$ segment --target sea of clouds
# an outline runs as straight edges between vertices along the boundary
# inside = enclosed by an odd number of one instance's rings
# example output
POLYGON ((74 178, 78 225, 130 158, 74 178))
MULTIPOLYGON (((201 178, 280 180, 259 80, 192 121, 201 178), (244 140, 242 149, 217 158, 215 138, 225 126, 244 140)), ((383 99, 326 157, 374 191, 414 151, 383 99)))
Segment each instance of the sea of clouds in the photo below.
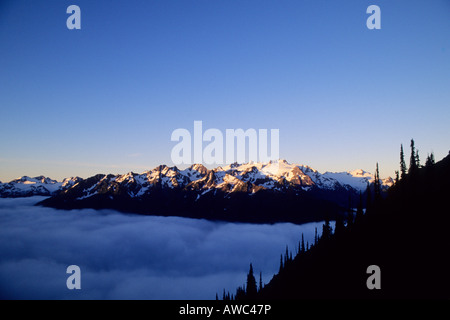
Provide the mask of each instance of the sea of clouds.
POLYGON ((34 206, 42 197, 0 199, 0 298, 5 299, 215 299, 216 292, 221 298, 223 289, 235 293, 236 288, 244 283, 251 262, 258 282, 260 270, 263 277, 263 282, 267 283, 278 270, 280 258, 287 245, 295 254, 302 232, 309 243, 313 241, 315 229, 322 230, 322 223, 312 223, 301 225, 282 223, 272 225, 233 223, 171 217, 144 216, 119 213, 112 210, 93 210, 89 209, 66 211, 34 206), (65 283, 69 276, 66 272, 68 265, 78 265, 81 270, 81 290, 69 290, 65 283))

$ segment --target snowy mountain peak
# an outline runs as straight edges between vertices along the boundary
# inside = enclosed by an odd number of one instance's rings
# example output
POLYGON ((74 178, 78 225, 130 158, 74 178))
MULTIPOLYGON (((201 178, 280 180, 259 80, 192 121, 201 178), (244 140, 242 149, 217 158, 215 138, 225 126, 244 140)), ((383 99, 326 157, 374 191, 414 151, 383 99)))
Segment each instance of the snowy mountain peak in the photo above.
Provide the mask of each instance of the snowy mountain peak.
MULTIPOLYGON (((304 165, 292 164, 283 159, 266 162, 252 162, 241 164, 235 163, 222 167, 207 169, 203 164, 194 164, 183 170, 165 165, 158 166, 153 169, 140 174, 132 172, 120 175, 98 175, 88 179, 84 179, 77 177, 66 178, 61 182, 42 176, 32 178, 25 176, 7 183, 0 184, 0 197, 40 195, 52 195, 59 192, 77 188, 81 185, 84 189, 80 191, 80 198, 84 199, 100 193, 111 192, 112 196, 118 193, 120 189, 125 189, 124 193, 132 197, 139 197, 147 195, 155 188, 185 190, 206 192, 212 190, 221 190, 228 193, 237 192, 244 192, 252 194, 261 190, 283 191, 294 189, 305 191, 313 189, 332 190, 343 189, 357 192, 366 190, 368 183, 373 183, 374 178, 372 174, 361 169, 345 172, 329 172, 321 173, 311 167, 304 165)), ((393 183, 391 178, 381 180, 383 189, 390 187, 393 183)))
POLYGON ((206 175, 208 171, 208 170, 204 165, 200 164, 194 164, 189 167, 189 169, 193 171, 197 171, 198 173, 202 175, 206 175))
POLYGON ((71 178, 67 178, 63 179, 62 184, 63 185, 61 185, 63 189, 67 189, 67 188, 71 187, 77 183, 83 180, 82 178, 78 177, 69 177, 71 178))
POLYGON ((11 181, 10 183, 30 184, 36 184, 40 183, 45 184, 52 184, 57 183, 57 181, 41 175, 42 176, 39 176, 32 178, 28 176, 23 176, 17 179, 11 181))
POLYGON ((8 183, 0 183, 0 197, 18 197, 38 195, 51 195, 60 190, 62 183, 44 176, 39 176, 32 178, 28 176, 24 176, 13 180, 8 183))
POLYGON ((359 169, 352 171, 348 171, 349 174, 355 177, 371 177, 373 176, 369 173, 361 169, 359 169))

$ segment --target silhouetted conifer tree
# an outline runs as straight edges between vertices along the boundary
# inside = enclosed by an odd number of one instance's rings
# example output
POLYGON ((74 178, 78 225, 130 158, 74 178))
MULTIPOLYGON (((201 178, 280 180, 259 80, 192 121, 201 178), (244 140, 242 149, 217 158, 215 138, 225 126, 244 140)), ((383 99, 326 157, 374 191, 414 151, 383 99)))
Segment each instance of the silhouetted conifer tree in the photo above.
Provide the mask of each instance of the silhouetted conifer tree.
POLYGON ((289 260, 288 246, 286 246, 286 248, 284 260, 284 266, 286 267, 287 264, 289 260))
POLYGON ((354 214, 352 206, 351 194, 349 194, 348 199, 347 215, 346 216, 347 228, 351 228, 353 224, 354 220, 354 214))
POLYGON ((279 273, 278 271, 279 275, 282 271, 283 269, 283 258, 281 253, 280 258, 280 262, 279 273))
POLYGON ((245 289, 242 287, 238 287, 236 291, 235 298, 236 300, 240 300, 245 299, 245 289))
POLYGON ((324 225, 323 223, 322 231, 321 240, 329 240, 331 237, 332 233, 332 229, 330 225, 330 221, 327 219, 326 218, 324 225))
POLYGON ((250 298, 255 296, 257 292, 257 286, 255 278, 253 272, 253 268, 251 263, 250 266, 249 272, 247 276, 247 289, 246 294, 247 292, 247 297, 251 297, 250 298))
POLYGON ((425 167, 429 168, 430 167, 434 164, 435 164, 435 161, 433 151, 429 156, 428 154, 426 159, 425 166, 425 167))
POLYGON ((366 209, 372 206, 372 193, 369 182, 367 184, 366 192, 367 196, 366 203, 366 209))
POLYGON ((354 218, 353 209, 351 203, 351 198, 349 195, 348 202, 347 215, 346 220, 347 224, 347 228, 351 228, 352 227, 354 222, 354 218))
POLYGON ((411 149, 410 162, 410 166, 408 172, 410 174, 415 172, 417 168, 416 154, 415 150, 414 141, 415 140, 411 139, 411 143, 410 145, 411 149))
POLYGON ((406 175, 406 172, 407 170, 404 155, 403 146, 401 143, 400 158, 400 169, 401 179, 404 179, 406 175))
POLYGON ((263 287, 262 278, 262 272, 260 272, 259 283, 259 293, 261 291, 263 287))
POLYGON ((355 220, 355 224, 360 223, 361 220, 363 215, 363 206, 362 195, 360 191, 359 196, 359 200, 357 209, 356 214, 355 220))
POLYGON ((340 235, 344 232, 345 228, 344 222, 342 217, 340 216, 338 216, 336 220, 335 229, 335 233, 336 235, 340 235))
POLYGON ((420 166, 419 150, 417 149, 416 148, 416 153, 415 157, 416 161, 416 168, 420 168, 421 164, 420 166))
POLYGON ((378 203, 381 199, 381 184, 380 180, 378 163, 377 161, 376 166, 375 179, 374 184, 374 188, 375 202, 378 203))
POLYGON ((304 236, 302 232, 301 243, 300 252, 303 253, 306 251, 305 249, 304 236))

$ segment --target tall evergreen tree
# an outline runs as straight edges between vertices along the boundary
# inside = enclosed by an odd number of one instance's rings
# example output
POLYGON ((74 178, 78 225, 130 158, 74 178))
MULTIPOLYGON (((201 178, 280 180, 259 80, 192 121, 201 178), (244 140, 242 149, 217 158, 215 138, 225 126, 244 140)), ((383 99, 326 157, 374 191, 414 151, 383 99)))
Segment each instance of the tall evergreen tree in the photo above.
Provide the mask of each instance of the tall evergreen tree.
POLYGON ((366 195, 367 196, 366 203, 366 209, 372 206, 372 193, 369 182, 367 182, 366 195))
POLYGON ((278 274, 280 274, 282 272, 283 268, 283 257, 281 253, 280 260, 280 265, 278 274))
POLYGON ((339 215, 336 219, 335 228, 335 234, 340 235, 344 232, 345 228, 343 218, 340 216, 339 215))
POLYGON ((416 153, 415 157, 416 161, 416 168, 420 168, 421 164, 420 166, 419 150, 417 149, 416 148, 416 153))
POLYGON ((235 298, 236 300, 240 300, 245 299, 245 288, 239 286, 236 291, 235 298))
POLYGON ((381 185, 379 173, 379 169, 378 162, 376 164, 375 180, 374 183, 374 188, 375 202, 378 203, 381 199, 381 185))
POLYGON ((289 260, 289 256, 288 247, 286 244, 286 248, 284 260, 284 266, 286 267, 287 264, 289 260))
POLYGON ((262 272, 260 272, 259 283, 259 292, 263 289, 262 276, 262 272))
POLYGON ((347 217, 346 222, 347 220, 347 227, 350 228, 353 226, 354 218, 354 214, 351 201, 351 195, 349 194, 348 200, 347 217))
POLYGON ((322 231, 321 240, 329 240, 331 237, 332 233, 332 229, 330 225, 330 221, 327 219, 326 218, 324 225, 323 223, 322 231))
POLYGON ((404 155, 403 146, 401 143, 400 158, 400 169, 401 179, 404 179, 406 175, 406 172, 407 170, 404 155))
POLYGON ((254 277, 252 264, 250 262, 250 267, 249 272, 247 276, 247 297, 251 297, 250 298, 255 296, 257 292, 257 286, 255 277, 254 277))
POLYGON ((426 167, 431 167, 434 163, 435 165, 435 161, 433 151, 429 156, 428 154, 426 159, 425 166, 426 167))
POLYGON ((363 210, 362 195, 360 191, 359 196, 359 200, 357 209, 356 214, 355 220, 355 224, 359 223, 361 221, 363 214, 363 210))
POLYGON ((318 241, 318 237, 317 228, 316 226, 315 230, 314 245, 317 245, 318 241))
POLYGON ((302 232, 301 243, 300 252, 303 253, 306 251, 305 249, 304 236, 302 232))
POLYGON ((411 143, 410 145, 411 149, 410 162, 410 166, 408 172, 410 174, 415 172, 417 167, 416 154, 414 143, 414 141, 415 140, 411 139, 411 143))

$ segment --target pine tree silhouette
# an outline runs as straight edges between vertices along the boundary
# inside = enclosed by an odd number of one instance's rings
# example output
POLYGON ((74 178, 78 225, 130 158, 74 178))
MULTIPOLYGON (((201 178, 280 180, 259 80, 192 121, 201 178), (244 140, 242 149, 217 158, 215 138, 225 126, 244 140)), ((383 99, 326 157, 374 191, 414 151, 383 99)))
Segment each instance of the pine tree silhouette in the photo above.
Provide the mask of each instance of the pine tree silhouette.
POLYGON ((403 146, 401 143, 400 158, 400 169, 401 179, 404 179, 406 175, 407 168, 406 167, 404 155, 403 146))
POLYGON ((300 252, 303 253, 306 251, 305 248, 304 237, 303 232, 301 238, 301 243, 300 252))
MULTIPOLYGON (((357 209, 355 219, 355 224, 357 224, 361 222, 364 213, 363 212, 363 208, 362 195, 360 191, 359 196, 359 200, 357 209)), ((337 231, 337 226, 336 229, 337 231)))
POLYGON ((335 229, 335 234, 340 235, 345 231, 345 227, 343 219, 341 216, 338 216, 336 220, 335 229))
POLYGON ((262 272, 260 272, 259 283, 259 289, 258 293, 259 292, 263 289, 262 276, 262 272))
POLYGON ((411 143, 410 145, 411 149, 410 162, 410 166, 408 172, 410 174, 416 173, 415 172, 417 168, 416 153, 414 144, 414 140, 412 139, 411 138, 411 143))
POLYGON ((280 260, 280 265, 278 274, 280 274, 282 272, 283 268, 283 258, 281 253, 280 260))
POLYGON ((245 299, 246 294, 245 293, 245 289, 242 287, 238 287, 236 291, 235 298, 234 296, 235 300, 240 300, 245 299))
POLYGON ((321 240, 325 240, 326 241, 330 239, 332 234, 332 229, 330 225, 330 222, 327 218, 324 224, 323 223, 322 231, 321 240))
POLYGON ((257 286, 255 277, 254 277, 252 264, 250 262, 250 268, 249 272, 247 276, 247 289, 246 294, 247 292, 247 298, 253 298, 256 296, 257 292, 257 286))
POLYGON ((286 244, 286 248, 284 260, 284 265, 286 268, 286 266, 289 261, 289 258, 288 247, 286 244))
POLYGON ((354 220, 354 215, 352 206, 351 201, 351 195, 349 195, 348 200, 347 217, 346 222, 347 220, 347 227, 350 228, 353 226, 354 220))
POLYGON ((367 183, 366 194, 366 210, 372 206, 372 193, 369 182, 367 183))
POLYGON ((374 183, 374 188, 375 202, 378 204, 381 199, 381 186, 379 173, 379 169, 378 162, 376 164, 375 180, 374 183))
POLYGON ((416 149, 415 160, 416 158, 416 168, 420 168, 421 166, 420 164, 419 151, 420 150, 416 149))
POLYGON ((426 161, 425 163, 425 167, 429 168, 436 163, 435 162, 435 161, 433 152, 432 151, 430 155, 427 155, 426 161))

